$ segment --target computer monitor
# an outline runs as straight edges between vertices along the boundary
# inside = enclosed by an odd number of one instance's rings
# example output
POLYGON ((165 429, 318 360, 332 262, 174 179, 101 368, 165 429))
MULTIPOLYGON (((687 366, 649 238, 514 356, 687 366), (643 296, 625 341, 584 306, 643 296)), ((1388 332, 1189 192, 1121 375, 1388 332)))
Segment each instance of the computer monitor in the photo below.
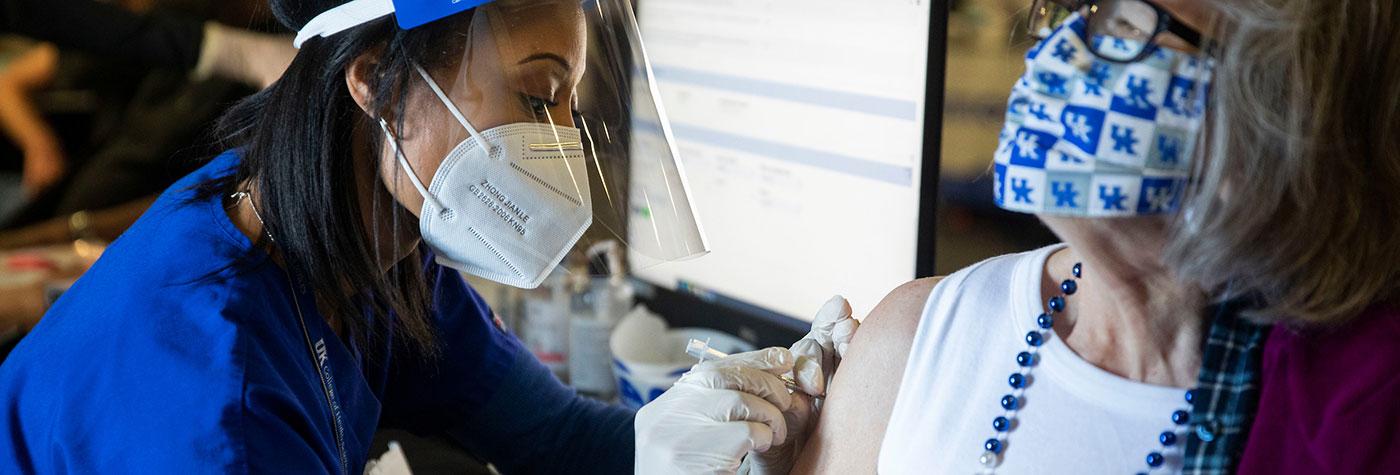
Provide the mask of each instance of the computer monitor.
MULTIPOLYGON (((783 328, 805 328, 815 312, 832 294, 846 295, 858 315, 867 313, 898 284, 932 273, 934 216, 941 123, 946 2, 925 0, 804 1, 750 0, 737 1, 643 0, 637 4, 639 26, 688 179, 694 203, 713 251, 701 258, 634 269, 634 275, 658 300, 689 298, 708 306, 695 310, 692 305, 658 304, 697 311, 699 323, 721 311, 763 317, 783 328)), ((651 140, 640 130, 632 140, 651 140)))

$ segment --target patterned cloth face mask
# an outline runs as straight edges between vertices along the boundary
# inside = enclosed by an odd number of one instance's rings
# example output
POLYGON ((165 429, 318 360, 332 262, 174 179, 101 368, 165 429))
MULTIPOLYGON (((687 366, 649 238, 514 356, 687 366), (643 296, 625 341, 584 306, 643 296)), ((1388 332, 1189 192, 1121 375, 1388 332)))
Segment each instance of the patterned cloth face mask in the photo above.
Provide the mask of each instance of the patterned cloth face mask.
MULTIPOLYGON (((1017 212, 1062 216, 1099 217, 1150 215, 1176 212, 1180 203, 1201 127, 1212 67, 1212 61, 1161 47, 1136 63, 1112 63, 1096 57, 1085 44, 1086 22, 1077 12, 1026 54, 1026 72, 1012 89, 1005 122, 994 159, 994 193, 997 206, 1017 212)), ((1101 36, 1088 41, 1108 41, 1126 48, 1125 40, 1101 36)))

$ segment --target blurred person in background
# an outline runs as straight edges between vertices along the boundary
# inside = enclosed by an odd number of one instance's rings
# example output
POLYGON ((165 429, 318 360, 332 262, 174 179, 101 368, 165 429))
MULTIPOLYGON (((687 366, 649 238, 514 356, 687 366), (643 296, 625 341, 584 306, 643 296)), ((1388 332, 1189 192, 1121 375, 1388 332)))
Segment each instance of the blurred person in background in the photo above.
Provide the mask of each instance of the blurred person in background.
POLYGON ((37 30, 27 22, 48 20, 53 14, 16 0, 6 5, 4 21, 22 32, 52 36, 74 47, 59 48, 42 42, 16 59, 0 79, 0 126, 19 146, 23 155, 25 193, 32 199, 20 213, 0 225, 11 228, 31 224, 50 217, 114 206, 157 192, 188 171, 195 158, 214 152, 206 128, 227 104, 252 91, 241 85, 242 81, 260 88, 290 60, 290 50, 279 36, 246 33, 221 24, 267 25, 266 15, 257 13, 256 2, 207 2, 200 0, 127 0, 114 9, 107 5, 78 2, 60 4, 56 10, 86 17, 64 18, 61 24, 110 31, 108 41, 143 37, 138 32, 164 25, 176 51, 164 59, 179 58, 169 65, 130 55, 95 56, 76 47, 92 47, 91 42, 74 40, 68 31, 37 30), (36 101, 41 93, 52 90, 96 90, 95 117, 89 132, 62 141, 36 101), (194 52, 191 76, 183 66, 194 52), (113 16, 115 25, 97 26, 113 16), (241 51, 229 55, 230 47, 241 51))
POLYGON ((49 44, 42 43, 21 53, 0 70, 0 124, 10 138, 18 147, 22 156, 23 179, 21 183, 26 199, 32 199, 57 183, 67 173, 68 161, 65 157, 57 134, 34 107, 31 98, 34 93, 53 84, 58 61, 56 48, 49 44))
POLYGON ((263 88, 278 77, 294 53, 281 36, 254 32, 242 28, 272 25, 267 20, 263 2, 251 1, 220 2, 202 5, 197 1, 175 0, 125 0, 118 2, 91 0, 0 0, 0 33, 14 34, 105 57, 144 66, 192 71, 198 76, 217 75, 263 88), (208 17, 225 19, 228 24, 202 19, 208 17))

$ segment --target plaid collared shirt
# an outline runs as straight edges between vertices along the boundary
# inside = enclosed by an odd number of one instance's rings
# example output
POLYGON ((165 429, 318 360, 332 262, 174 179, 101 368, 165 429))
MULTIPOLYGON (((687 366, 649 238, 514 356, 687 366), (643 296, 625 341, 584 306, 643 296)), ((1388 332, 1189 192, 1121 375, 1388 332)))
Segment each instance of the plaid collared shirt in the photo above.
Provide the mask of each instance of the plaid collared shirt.
POLYGON ((1244 449, 1260 396, 1261 356, 1268 327, 1252 323, 1240 317, 1240 304, 1226 304, 1218 306, 1206 336, 1197 388, 1194 392, 1193 404, 1188 433, 1184 450, 1183 473, 1189 475, 1215 475, 1232 473, 1244 449))

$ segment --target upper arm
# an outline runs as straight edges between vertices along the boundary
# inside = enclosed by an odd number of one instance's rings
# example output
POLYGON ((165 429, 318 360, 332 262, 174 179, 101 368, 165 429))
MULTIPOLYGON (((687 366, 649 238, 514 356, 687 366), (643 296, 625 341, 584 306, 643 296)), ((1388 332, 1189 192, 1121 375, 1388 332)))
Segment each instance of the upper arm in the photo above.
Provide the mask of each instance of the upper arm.
POLYGON ((927 299, 939 279, 933 278, 910 282, 892 291, 863 321, 829 387, 817 424, 792 473, 873 473, 887 423, 896 398, 908 355, 927 299))

